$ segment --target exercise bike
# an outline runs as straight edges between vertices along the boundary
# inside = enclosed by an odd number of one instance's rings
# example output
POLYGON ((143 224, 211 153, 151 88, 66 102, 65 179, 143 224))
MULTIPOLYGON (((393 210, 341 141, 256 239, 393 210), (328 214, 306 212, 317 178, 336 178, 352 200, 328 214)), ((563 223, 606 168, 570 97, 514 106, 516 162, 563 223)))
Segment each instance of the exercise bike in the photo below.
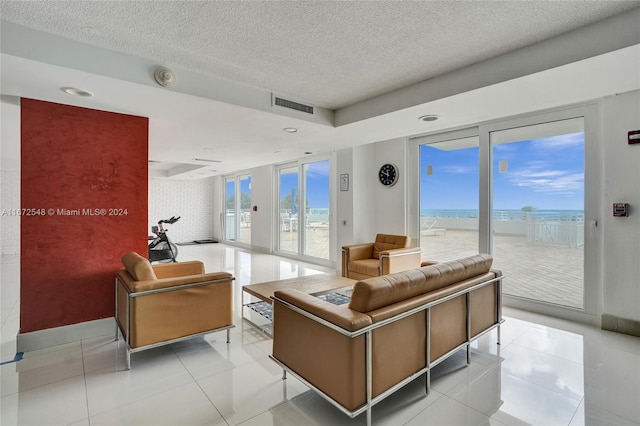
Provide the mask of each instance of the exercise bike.
POLYGON ((179 220, 180 216, 177 217, 173 216, 169 219, 158 221, 158 226, 153 226, 151 230, 156 236, 148 246, 148 257, 150 262, 156 261, 161 262, 175 262, 178 255, 178 249, 177 245, 171 242, 167 234, 168 229, 164 229, 163 224, 173 224, 179 220))

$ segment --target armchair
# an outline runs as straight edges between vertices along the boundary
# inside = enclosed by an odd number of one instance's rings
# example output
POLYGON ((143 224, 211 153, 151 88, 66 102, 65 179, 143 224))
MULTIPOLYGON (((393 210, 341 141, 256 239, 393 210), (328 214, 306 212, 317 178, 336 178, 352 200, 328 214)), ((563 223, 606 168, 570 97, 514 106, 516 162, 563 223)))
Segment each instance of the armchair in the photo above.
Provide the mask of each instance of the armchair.
POLYGON ((405 236, 382 234, 377 234, 375 242, 342 246, 342 276, 360 280, 421 267, 421 251, 419 247, 410 247, 411 237, 405 236))
POLYGON ((226 272, 205 273, 203 263, 198 261, 181 262, 157 265, 151 265, 147 259, 134 252, 129 252, 121 257, 124 268, 116 273, 115 283, 116 341, 120 330, 127 345, 126 364, 130 370, 130 354, 192 337, 226 329, 228 344, 230 328, 234 327, 232 312, 232 288, 233 276, 226 272))

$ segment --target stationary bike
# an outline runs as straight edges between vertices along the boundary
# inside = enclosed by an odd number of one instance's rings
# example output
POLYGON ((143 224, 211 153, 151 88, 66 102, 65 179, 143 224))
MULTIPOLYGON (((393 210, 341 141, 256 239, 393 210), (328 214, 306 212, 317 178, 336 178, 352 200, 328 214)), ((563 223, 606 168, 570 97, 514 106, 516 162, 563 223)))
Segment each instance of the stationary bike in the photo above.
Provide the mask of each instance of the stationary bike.
POLYGON ((153 226, 152 231, 156 236, 148 246, 148 257, 150 262, 156 261, 163 262, 175 262, 178 255, 178 249, 177 245, 171 242, 167 234, 168 229, 164 229, 163 224, 173 224, 181 218, 173 216, 169 219, 158 221, 158 226, 153 226))

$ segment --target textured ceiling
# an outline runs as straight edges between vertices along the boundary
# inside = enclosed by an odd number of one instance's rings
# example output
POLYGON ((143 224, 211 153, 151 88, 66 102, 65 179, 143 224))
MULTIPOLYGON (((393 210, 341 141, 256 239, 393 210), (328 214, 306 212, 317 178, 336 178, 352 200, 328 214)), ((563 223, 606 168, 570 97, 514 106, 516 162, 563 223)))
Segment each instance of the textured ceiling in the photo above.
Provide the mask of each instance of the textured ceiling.
POLYGON ((153 60, 160 63, 214 75, 278 93, 325 108, 336 109, 512 51, 640 6, 639 1, 498 1, 348 2, 133 1, 3 1, 0 12, 2 19, 83 42, 153 60))

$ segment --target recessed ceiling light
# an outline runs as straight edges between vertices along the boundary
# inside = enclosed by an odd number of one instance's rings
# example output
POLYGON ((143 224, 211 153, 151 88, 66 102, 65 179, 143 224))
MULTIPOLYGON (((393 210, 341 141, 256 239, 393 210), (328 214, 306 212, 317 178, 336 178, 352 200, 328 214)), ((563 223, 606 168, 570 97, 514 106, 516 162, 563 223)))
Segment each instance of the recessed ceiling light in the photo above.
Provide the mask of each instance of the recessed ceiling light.
POLYGON ((440 118, 438 115, 430 114, 428 115, 424 115, 420 117, 418 119, 426 122, 430 122, 438 120, 440 118))
POLYGON ((309 155, 313 153, 308 151, 303 153, 306 155, 309 155))
POLYGON ((62 87, 61 90, 68 94, 77 96, 88 97, 92 97, 93 93, 80 89, 72 87, 62 87))
POLYGON ((207 162, 216 163, 220 163, 223 161, 221 160, 210 159, 200 158, 195 158, 192 160, 196 161, 207 162))
POLYGON ((282 130, 289 133, 294 133, 298 132, 298 129, 293 127, 285 127, 287 128, 283 128, 282 130))

